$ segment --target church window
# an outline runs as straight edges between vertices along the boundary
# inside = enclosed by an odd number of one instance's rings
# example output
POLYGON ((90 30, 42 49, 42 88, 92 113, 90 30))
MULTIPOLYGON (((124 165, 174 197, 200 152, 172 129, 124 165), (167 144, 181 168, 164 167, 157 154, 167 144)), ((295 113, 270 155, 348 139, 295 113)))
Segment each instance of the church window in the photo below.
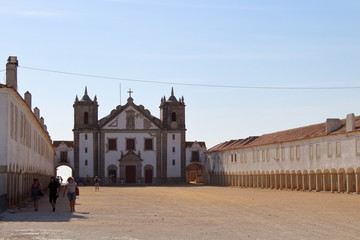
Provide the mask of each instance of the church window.
POLYGON ((290 160, 294 160, 294 147, 290 147, 290 160))
POLYGON ((84 123, 86 126, 89 122, 89 116, 88 112, 84 112, 84 123))
POLYGON ((153 139, 151 138, 147 139, 145 139, 145 145, 144 143, 145 147, 144 150, 153 150, 153 139))
POLYGON ((117 150, 117 139, 115 138, 111 138, 113 139, 108 139, 108 148, 109 152, 111 150, 117 150))
POLYGON ((126 146, 127 150, 135 150, 135 139, 131 138, 133 139, 126 139, 126 146))
POLYGON ((172 152, 175 152, 175 147, 172 147, 172 152))
POLYGON ((277 146, 276 151, 276 158, 275 156, 276 160, 278 160, 280 159, 280 150, 277 146))
POLYGON ((175 166, 175 159, 172 160, 172 165, 175 166))
POLYGON ((85 160, 85 166, 88 166, 88 160, 85 160))
POLYGON ((172 139, 175 140, 175 134, 172 134, 172 139))
POLYGON ((88 138, 88 135, 86 133, 84 136, 85 140, 89 139, 88 138))
POLYGON ((171 120, 174 121, 176 121, 176 112, 172 112, 171 116, 171 120))
POLYGON ((63 162, 67 162, 68 160, 68 156, 67 151, 61 151, 60 154, 60 161, 63 162))
POLYGON ((265 150, 262 150, 262 162, 265 162, 265 150))
POLYGON ((270 158, 270 152, 268 148, 266 151, 266 161, 269 162, 270 158))
POLYGON ((85 148, 85 153, 89 152, 88 151, 88 148, 86 146, 85 148))

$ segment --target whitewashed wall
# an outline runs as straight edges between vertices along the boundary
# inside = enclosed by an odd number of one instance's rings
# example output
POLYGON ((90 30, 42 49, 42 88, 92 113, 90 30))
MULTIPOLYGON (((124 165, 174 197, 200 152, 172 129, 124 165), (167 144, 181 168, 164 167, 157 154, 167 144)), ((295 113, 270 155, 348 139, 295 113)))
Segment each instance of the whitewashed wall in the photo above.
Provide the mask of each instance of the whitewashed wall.
POLYGON ((91 178, 94 174, 94 162, 93 156, 94 148, 93 133, 80 133, 79 136, 79 171, 80 177, 85 177, 90 176, 91 178), (87 152, 85 152, 86 147, 87 148, 87 152), (86 162, 87 160, 87 164, 86 166, 86 162))
POLYGON ((350 168, 354 170, 360 167, 360 132, 352 132, 345 134, 309 139, 301 141, 290 142, 282 144, 262 146, 253 148, 220 152, 212 152, 207 154, 207 168, 216 172, 226 171, 227 172, 252 171, 274 171, 278 170, 291 171, 317 170, 318 169, 322 171, 326 169, 330 170, 344 168, 346 170, 350 168))
POLYGON ((170 177, 181 177, 181 134, 179 133, 168 133, 167 136, 167 144, 168 142, 167 149, 167 176, 170 177), (173 160, 175 160, 175 165, 173 165, 173 160), (175 139, 173 139, 173 135, 175 135, 175 139), (173 148, 175 148, 175 152, 173 152, 173 148))

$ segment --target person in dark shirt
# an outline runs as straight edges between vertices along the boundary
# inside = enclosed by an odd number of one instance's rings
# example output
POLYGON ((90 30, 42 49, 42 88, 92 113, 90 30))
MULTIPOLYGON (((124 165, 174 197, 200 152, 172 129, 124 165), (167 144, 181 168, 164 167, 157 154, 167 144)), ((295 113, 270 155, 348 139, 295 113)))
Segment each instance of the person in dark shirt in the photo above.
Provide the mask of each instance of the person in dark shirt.
POLYGON ((49 201, 52 206, 52 211, 55 212, 56 206, 56 201, 59 195, 60 187, 60 183, 58 182, 54 176, 53 176, 50 178, 50 182, 48 186, 49 192, 49 201))

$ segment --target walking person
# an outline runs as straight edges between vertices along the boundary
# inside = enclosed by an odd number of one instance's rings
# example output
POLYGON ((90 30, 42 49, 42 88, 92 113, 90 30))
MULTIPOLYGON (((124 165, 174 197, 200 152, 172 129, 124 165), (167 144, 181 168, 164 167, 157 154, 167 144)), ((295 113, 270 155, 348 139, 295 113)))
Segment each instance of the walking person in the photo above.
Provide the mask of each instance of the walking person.
POLYGON ((99 191, 100 181, 101 181, 99 177, 97 176, 95 176, 94 180, 95 188, 95 192, 98 191, 99 191))
POLYGON ((59 196, 60 190, 60 184, 57 179, 53 176, 50 179, 50 183, 48 184, 49 194, 49 201, 52 206, 52 211, 55 212, 56 206, 56 201, 59 196))
POLYGON ((40 198, 44 195, 42 191, 43 189, 43 188, 38 179, 36 178, 32 180, 34 181, 33 182, 31 186, 31 195, 33 202, 34 207, 34 211, 38 211, 39 207, 39 202, 40 198))
POLYGON ((76 193, 76 188, 78 188, 77 184, 74 182, 74 178, 73 177, 69 177, 67 180, 63 194, 63 198, 64 197, 66 192, 67 192, 67 196, 69 200, 70 204, 70 210, 71 212, 75 212, 76 193))

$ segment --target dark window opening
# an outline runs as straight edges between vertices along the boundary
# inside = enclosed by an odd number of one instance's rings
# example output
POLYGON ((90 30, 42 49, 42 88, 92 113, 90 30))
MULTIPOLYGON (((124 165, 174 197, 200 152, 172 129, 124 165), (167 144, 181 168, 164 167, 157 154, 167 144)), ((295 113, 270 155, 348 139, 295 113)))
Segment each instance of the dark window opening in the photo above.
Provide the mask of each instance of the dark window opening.
POLYGON ((126 146, 127 150, 135 150, 135 139, 126 139, 126 146))
POLYGON ((171 117, 172 121, 176 121, 176 113, 174 112, 173 111, 171 117))
POLYGON ((199 156, 199 152, 197 151, 192 151, 192 153, 191 160, 194 161, 199 161, 200 160, 199 156))
POLYGON ((85 151, 86 154, 88 152, 88 148, 86 146, 85 151))
POLYGON ((89 165, 88 164, 88 160, 85 160, 85 166, 89 165))
POLYGON ((117 150, 117 139, 108 139, 108 150, 117 150))
POLYGON ((153 150, 153 139, 145 139, 145 148, 143 149, 148 150, 153 150))
POLYGON ((89 116, 88 112, 85 112, 84 115, 84 124, 86 124, 86 126, 89 122, 89 116))
POLYGON ((175 166, 175 159, 172 160, 172 165, 175 166))
POLYGON ((172 150, 172 152, 175 152, 175 147, 173 147, 172 150))
POLYGON ((60 161, 63 162, 68 162, 68 155, 66 151, 62 151, 61 153, 60 151, 60 161))

